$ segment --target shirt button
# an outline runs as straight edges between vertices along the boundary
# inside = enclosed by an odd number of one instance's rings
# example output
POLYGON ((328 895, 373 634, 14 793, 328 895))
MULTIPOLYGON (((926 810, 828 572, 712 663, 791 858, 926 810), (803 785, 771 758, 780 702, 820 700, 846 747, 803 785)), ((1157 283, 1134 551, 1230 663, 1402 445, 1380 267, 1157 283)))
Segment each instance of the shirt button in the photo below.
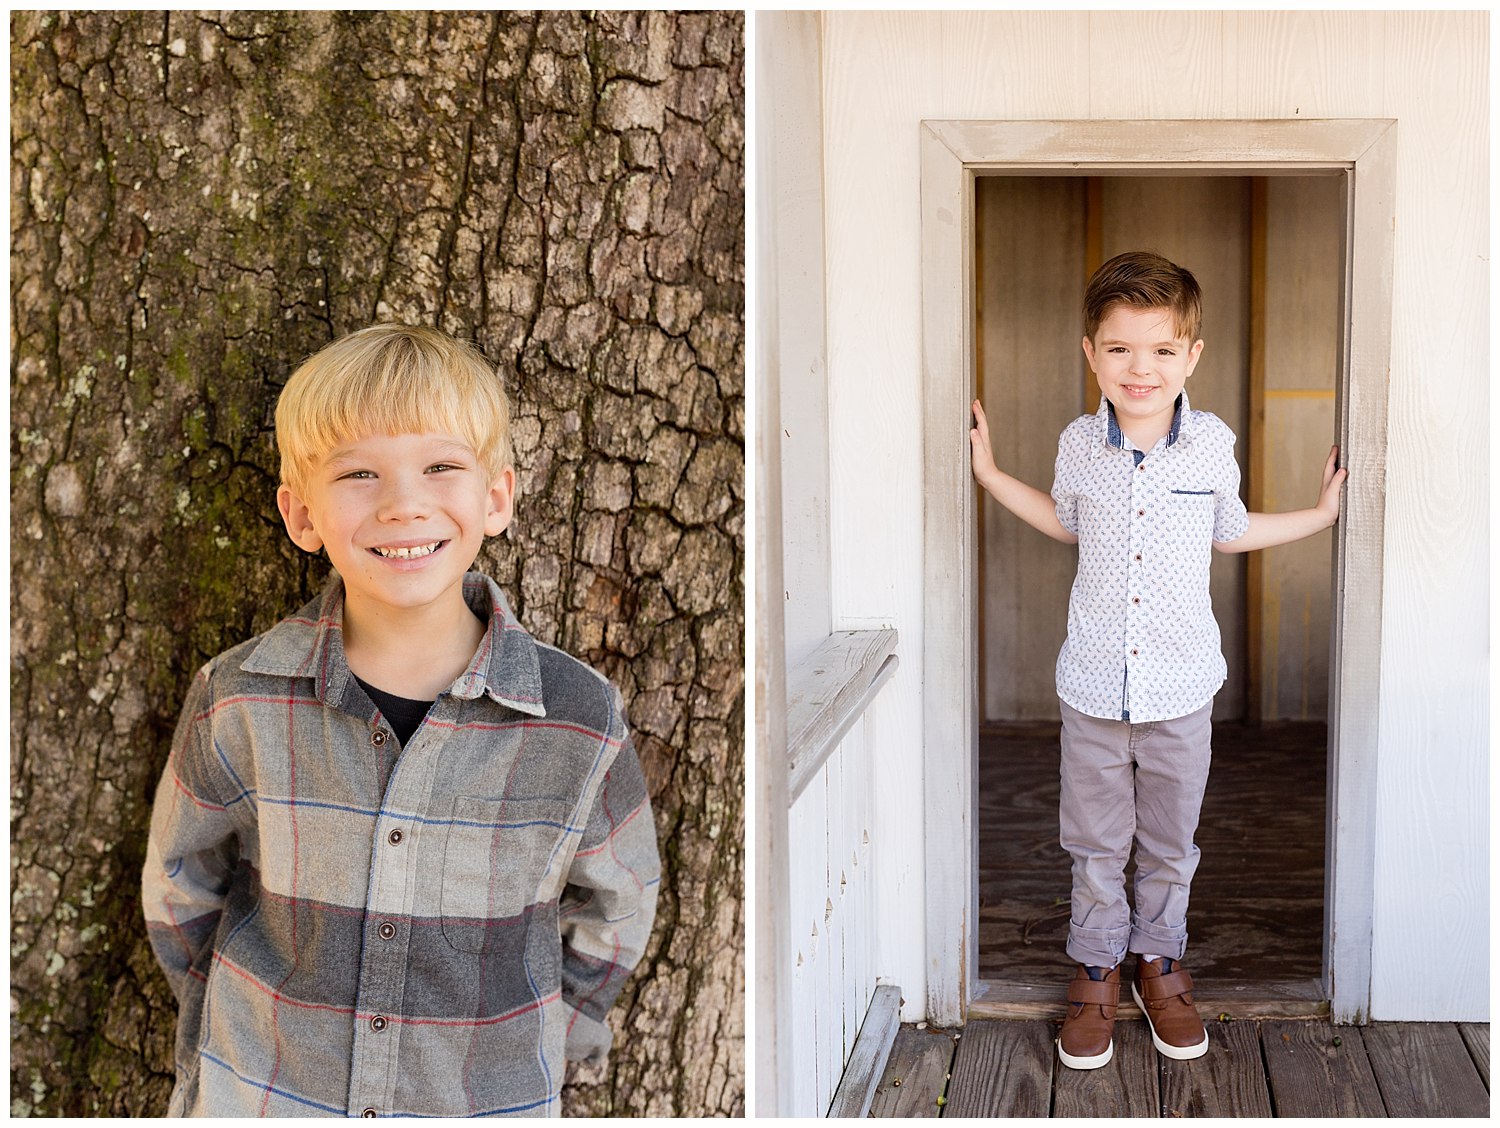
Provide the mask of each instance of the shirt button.
POLYGON ((1139 562, 1143 559, 1141 554, 1135 554, 1134 559, 1135 561, 1139 562))
POLYGON ((370 736, 370 743, 376 747, 382 747, 386 742, 388 738, 388 734, 382 729, 375 729, 370 736))
POLYGON ((396 933, 396 928, 391 922, 382 922, 378 929, 378 933, 381 938, 387 940, 393 939, 396 933))
POLYGON ((1137 465, 1137 470, 1143 472, 1145 468, 1143 462, 1137 465))
POLYGON ((383 1031, 388 1025, 386 1017, 376 1015, 370 1021, 370 1028, 377 1033, 383 1031))
POLYGON ((1138 516, 1144 516, 1146 510, 1142 509, 1138 509, 1138 516))
POLYGON ((391 845, 398 845, 402 842, 404 835, 400 829, 393 829, 388 836, 388 840, 391 845))
POLYGON ((377 1111, 373 1108, 365 1108, 360 1115, 365 1118, 374 1118, 378 1116, 377 1111))
POLYGON ((1139 652, 1135 647, 1131 651, 1132 656, 1138 656, 1139 652))
POLYGON ((1138 604, 1141 602, 1140 597, 1133 597, 1133 604, 1138 604))

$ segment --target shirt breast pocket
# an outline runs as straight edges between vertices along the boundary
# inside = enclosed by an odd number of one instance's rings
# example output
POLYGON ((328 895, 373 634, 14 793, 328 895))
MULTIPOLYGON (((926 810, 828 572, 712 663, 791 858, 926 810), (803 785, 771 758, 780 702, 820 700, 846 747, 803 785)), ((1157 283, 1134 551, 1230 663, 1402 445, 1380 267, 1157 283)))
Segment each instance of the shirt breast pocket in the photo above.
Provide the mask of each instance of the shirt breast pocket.
POLYGON ((473 953, 487 952, 517 927, 517 920, 538 898, 544 886, 563 864, 573 804, 560 797, 510 797, 498 799, 475 796, 456 797, 444 849, 441 897, 441 929, 446 940, 456 950, 473 953))
POLYGON ((1204 537, 1212 538, 1215 504, 1215 492, 1209 489, 1184 488, 1171 490, 1168 496, 1169 523, 1173 533, 1190 543, 1204 537))

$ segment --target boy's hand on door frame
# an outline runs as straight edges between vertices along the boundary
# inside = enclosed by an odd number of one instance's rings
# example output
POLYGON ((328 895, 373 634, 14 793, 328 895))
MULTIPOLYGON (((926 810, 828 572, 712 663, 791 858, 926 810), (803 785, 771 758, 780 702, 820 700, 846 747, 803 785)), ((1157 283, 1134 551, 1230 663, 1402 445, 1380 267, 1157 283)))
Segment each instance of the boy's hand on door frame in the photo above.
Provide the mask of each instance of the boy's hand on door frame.
POLYGON ((997 468, 994 460, 987 420, 981 404, 977 398, 970 404, 975 424, 970 430, 972 471, 975 478, 982 486, 991 477, 997 468))
POLYGON ((1328 459, 1323 470, 1322 481, 1319 500, 1315 508, 1321 513, 1330 527, 1335 524, 1339 516, 1341 488, 1347 476, 1347 469, 1338 466, 1339 447, 1335 445, 1331 449, 1328 459))

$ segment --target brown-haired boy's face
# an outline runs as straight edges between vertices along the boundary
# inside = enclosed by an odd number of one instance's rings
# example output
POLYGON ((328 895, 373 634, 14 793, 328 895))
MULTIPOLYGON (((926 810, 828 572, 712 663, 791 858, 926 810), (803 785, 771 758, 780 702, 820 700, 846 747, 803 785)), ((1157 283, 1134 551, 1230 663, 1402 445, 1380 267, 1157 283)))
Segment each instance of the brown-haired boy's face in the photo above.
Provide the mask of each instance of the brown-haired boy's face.
POLYGON ((1177 397, 1195 367, 1203 346, 1202 339, 1192 343, 1179 336, 1170 310, 1156 307, 1142 309, 1115 305, 1101 321, 1093 339, 1084 336, 1082 344, 1089 363, 1098 380, 1102 395, 1113 405, 1122 426, 1138 425, 1146 430, 1161 429, 1163 433, 1170 425, 1177 397))

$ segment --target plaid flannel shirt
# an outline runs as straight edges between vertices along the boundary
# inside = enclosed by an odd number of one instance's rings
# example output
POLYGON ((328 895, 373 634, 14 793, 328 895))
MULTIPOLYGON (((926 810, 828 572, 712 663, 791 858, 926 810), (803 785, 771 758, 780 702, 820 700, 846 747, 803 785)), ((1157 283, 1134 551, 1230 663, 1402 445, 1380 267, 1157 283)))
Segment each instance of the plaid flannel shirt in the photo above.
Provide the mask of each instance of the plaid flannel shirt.
POLYGON ((519 626, 494 582, 470 572, 463 595, 489 627, 469 667, 438 700, 397 760, 382 795, 376 755, 396 738, 347 668, 341 637, 343 586, 335 574, 323 596, 268 632, 210 661, 193 681, 155 802, 142 882, 150 940, 179 1000, 174 1115, 557 1115, 565 1058, 602 1059, 611 1041, 604 1015, 647 944, 660 869, 647 791, 614 687, 587 666, 534 640, 519 626))

